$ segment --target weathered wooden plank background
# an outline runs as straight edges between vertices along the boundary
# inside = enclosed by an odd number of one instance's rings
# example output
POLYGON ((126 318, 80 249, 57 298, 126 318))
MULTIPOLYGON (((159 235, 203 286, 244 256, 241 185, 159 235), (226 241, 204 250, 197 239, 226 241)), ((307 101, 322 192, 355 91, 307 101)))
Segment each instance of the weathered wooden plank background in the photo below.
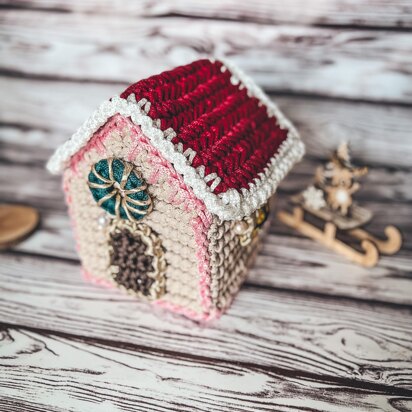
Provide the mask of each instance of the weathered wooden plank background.
POLYGON ((0 190, 2 202, 21 202, 37 206, 42 214, 42 225, 33 236, 0 257, 0 411, 146 411, 150 410, 209 411, 291 411, 412 410, 412 140, 412 3, 407 0, 371 0, 209 1, 128 1, 0 0, 0 190), (68 137, 98 103, 139 78, 208 54, 229 56, 256 79, 300 129, 309 153, 279 189, 279 206, 284 205, 288 194, 303 188, 309 182, 315 166, 343 139, 350 140, 356 160, 372 166, 358 199, 377 214, 370 229, 379 234, 389 222, 399 226, 405 237, 404 247, 397 256, 384 258, 374 270, 357 267, 274 221, 256 264, 229 313, 207 327, 151 308, 117 292, 83 283, 58 178, 48 175, 43 165, 54 149, 68 137))
POLYGON ((412 46, 409 33, 335 28, 325 28, 214 20, 190 20, 179 17, 171 17, 166 20, 157 18, 111 17, 106 15, 76 14, 43 12, 40 19, 33 19, 32 11, 7 11, 2 14, 2 47, 8 59, 3 59, 1 68, 4 72, 25 76, 29 73, 43 79, 58 78, 69 80, 129 83, 175 64, 185 63, 205 55, 226 55, 246 69, 267 91, 276 91, 366 99, 395 102, 412 102, 412 86, 408 69, 412 64, 412 46))

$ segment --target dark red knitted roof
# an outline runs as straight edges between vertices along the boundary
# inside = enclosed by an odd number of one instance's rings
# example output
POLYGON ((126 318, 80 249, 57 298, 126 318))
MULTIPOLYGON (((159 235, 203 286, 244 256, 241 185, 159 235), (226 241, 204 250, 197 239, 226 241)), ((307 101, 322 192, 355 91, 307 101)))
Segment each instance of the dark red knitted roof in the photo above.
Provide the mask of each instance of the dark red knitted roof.
POLYGON ((249 188, 249 184, 262 172, 272 156, 276 153, 280 145, 287 137, 287 130, 279 127, 276 122, 276 118, 268 116, 266 108, 254 97, 248 97, 247 90, 231 83, 231 74, 229 70, 222 71, 223 63, 200 60, 190 64, 173 69, 140 81, 130 86, 120 95, 123 99, 134 93, 137 101, 145 98, 151 103, 149 115, 152 119, 160 119, 161 129, 165 130, 171 127, 177 134, 172 141, 174 144, 183 143, 183 151, 189 148, 197 152, 191 165, 196 168, 202 165, 205 167, 205 175, 216 173, 222 179, 213 192, 217 194, 225 192, 229 189, 249 188))

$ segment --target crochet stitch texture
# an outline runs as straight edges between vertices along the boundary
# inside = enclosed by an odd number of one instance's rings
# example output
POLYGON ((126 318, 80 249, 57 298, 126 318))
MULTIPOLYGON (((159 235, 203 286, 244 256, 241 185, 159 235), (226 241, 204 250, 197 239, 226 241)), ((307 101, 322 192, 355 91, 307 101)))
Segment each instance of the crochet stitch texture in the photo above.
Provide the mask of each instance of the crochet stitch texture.
POLYGON ((89 187, 94 198, 102 208, 112 215, 123 219, 140 220, 151 210, 151 200, 146 191, 146 185, 142 179, 137 175, 132 164, 124 162, 118 159, 103 159, 94 165, 88 176, 88 181, 89 187))
POLYGON ((244 280, 257 252, 262 235, 268 206, 279 183, 303 154, 304 147, 295 128, 254 82, 230 63, 204 59, 139 81, 101 105, 66 143, 58 149, 47 165, 52 173, 64 172, 64 187, 85 277, 103 285, 116 286, 140 298, 145 298, 160 306, 198 320, 207 320, 217 317, 228 308, 244 280))
POLYGON ((256 209, 264 205, 291 168, 303 155, 304 147, 295 128, 254 82, 232 64, 206 60, 201 60, 188 65, 182 66, 138 82, 131 86, 121 95, 103 103, 73 136, 69 141, 59 148, 49 162, 48 167, 52 173, 58 173, 66 168, 72 156, 85 146, 95 132, 117 113, 129 118, 139 126, 154 146, 170 162, 199 199, 204 202, 208 210, 224 220, 235 220, 249 215, 256 209), (217 91, 210 87, 210 82, 218 76, 224 90, 217 91), (151 102, 144 95, 160 100, 151 102), (153 105, 153 114, 161 117, 155 118, 150 116, 153 105), (221 144, 226 148, 226 152, 222 152, 221 144), (180 84, 179 78, 186 79, 180 84), (178 129, 178 134, 172 126, 178 129), (269 133, 270 139, 265 138, 269 133))
POLYGON ((275 116, 269 117, 265 106, 255 97, 249 97, 246 87, 239 87, 230 70, 223 70, 223 62, 206 60, 200 60, 192 64, 162 73, 136 83, 127 88, 120 96, 125 99, 133 93, 137 101, 145 99, 151 103, 148 115, 153 119, 160 119, 160 129, 164 131, 172 128, 175 133, 170 141, 175 145, 181 146, 181 151, 192 150, 192 166, 196 168, 204 168, 204 174, 217 177, 206 182, 211 188, 216 178, 220 180, 213 188, 214 193, 221 193, 231 189, 247 189, 249 184, 262 172, 272 156, 286 139, 288 130, 278 125, 275 116))

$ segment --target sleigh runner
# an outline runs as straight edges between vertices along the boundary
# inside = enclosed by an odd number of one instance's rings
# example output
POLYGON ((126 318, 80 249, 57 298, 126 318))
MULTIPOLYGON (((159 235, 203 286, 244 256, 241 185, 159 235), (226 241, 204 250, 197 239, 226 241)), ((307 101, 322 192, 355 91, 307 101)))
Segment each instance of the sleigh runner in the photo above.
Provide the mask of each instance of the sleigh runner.
POLYGON ((385 228, 386 239, 377 238, 363 227, 372 220, 373 214, 370 210, 360 206, 353 200, 352 196, 361 186, 355 179, 367 173, 367 168, 354 166, 351 162, 347 144, 342 144, 334 153, 330 162, 316 170, 314 183, 301 193, 290 198, 293 205, 293 212, 279 211, 278 216, 281 221, 304 235, 313 239, 358 264, 371 268, 377 264, 379 257, 379 253, 390 255, 396 253, 400 249, 402 242, 401 234, 397 228, 391 225, 385 228), (356 248, 352 244, 360 242, 360 248, 356 248))

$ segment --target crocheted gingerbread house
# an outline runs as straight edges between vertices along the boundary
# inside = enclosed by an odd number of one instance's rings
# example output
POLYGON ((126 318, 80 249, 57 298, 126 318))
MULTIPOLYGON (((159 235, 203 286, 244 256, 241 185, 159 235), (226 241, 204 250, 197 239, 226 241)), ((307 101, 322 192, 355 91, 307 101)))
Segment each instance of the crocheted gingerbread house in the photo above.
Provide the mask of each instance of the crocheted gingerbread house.
POLYGON ((230 64, 212 60, 200 60, 135 83, 121 94, 103 103, 71 138, 57 150, 47 165, 52 174, 63 172, 64 188, 85 276, 102 284, 115 285, 135 295, 195 319, 209 319, 217 316, 228 307, 246 275, 258 245, 270 200, 278 184, 303 154, 304 147, 295 129, 263 92, 246 76, 230 64))

